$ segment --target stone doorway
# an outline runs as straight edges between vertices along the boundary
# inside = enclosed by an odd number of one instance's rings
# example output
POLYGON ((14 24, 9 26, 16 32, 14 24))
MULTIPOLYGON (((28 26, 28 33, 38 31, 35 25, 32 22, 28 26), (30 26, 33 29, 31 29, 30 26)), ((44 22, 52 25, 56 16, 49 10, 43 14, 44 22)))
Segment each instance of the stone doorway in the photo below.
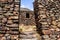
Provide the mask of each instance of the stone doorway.
MULTIPOLYGON (((19 24, 19 30, 21 34, 20 34, 20 38, 21 40, 38 40, 38 38, 37 38, 38 36, 37 36, 38 35, 36 31, 36 24, 35 24, 35 14, 34 14, 34 11, 33 11, 27 8, 26 8, 27 6, 24 8, 24 7, 20 7, 20 24, 19 24)), ((24 0, 24 3, 23 4, 25 3, 25 1, 27 2, 27 5, 29 3, 30 0, 27 0, 27 1, 26 0, 24 0), (28 2, 27 1, 28 1, 28 2)), ((33 2, 32 2, 33 5, 33 2)), ((22 2, 22 1, 21 1, 22 2)), ((24 5, 25 6, 25 5, 24 5)))

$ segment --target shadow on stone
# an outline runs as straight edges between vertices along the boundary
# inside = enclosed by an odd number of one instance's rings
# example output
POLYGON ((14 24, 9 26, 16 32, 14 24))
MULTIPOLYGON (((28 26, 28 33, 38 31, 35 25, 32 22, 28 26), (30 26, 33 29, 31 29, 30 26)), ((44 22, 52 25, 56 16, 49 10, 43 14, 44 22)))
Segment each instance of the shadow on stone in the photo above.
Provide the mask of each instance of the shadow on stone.
POLYGON ((37 32, 40 36, 43 35, 42 30, 42 24, 38 22, 36 26, 37 31, 36 29, 37 32))

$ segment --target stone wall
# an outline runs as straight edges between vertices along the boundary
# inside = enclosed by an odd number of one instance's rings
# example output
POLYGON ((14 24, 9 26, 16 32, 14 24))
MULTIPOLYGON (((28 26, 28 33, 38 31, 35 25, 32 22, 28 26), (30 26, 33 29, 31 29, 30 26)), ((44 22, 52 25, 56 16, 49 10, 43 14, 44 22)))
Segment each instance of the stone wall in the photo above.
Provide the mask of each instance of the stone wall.
POLYGON ((36 22, 37 25, 35 26, 37 26, 37 30, 41 37, 41 40, 60 40, 60 0, 35 0, 34 5, 34 10, 36 22))
POLYGON ((35 25, 35 16, 33 11, 28 11, 24 10, 26 11, 21 11, 20 16, 21 14, 20 20, 20 24, 29 25, 35 25), (30 21, 30 22, 29 23, 29 21, 30 21))
POLYGON ((20 40, 37 40, 37 35, 38 35, 36 31, 36 27, 35 20, 35 16, 33 11, 27 8, 20 8, 20 21, 19 26, 20 36, 20 40))
POLYGON ((19 33, 19 29, 18 22, 19 24, 18 19, 18 18, 20 10, 20 0, 0 0, 0 40, 18 40, 19 33))
POLYGON ((35 24, 36 26, 35 21, 35 16, 33 11, 27 8, 21 8, 20 11, 20 17, 19 30, 22 31, 20 29, 24 30, 25 32, 27 28, 27 32, 28 30, 31 31, 29 30, 34 28, 32 27, 36 27, 35 24))

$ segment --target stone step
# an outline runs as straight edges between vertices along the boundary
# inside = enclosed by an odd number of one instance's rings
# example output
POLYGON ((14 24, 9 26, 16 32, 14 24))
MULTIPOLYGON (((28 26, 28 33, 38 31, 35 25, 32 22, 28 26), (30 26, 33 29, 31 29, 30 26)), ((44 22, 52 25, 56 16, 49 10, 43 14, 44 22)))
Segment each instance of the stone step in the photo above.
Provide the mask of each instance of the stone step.
POLYGON ((23 34, 35 34, 37 32, 33 31, 29 31, 27 32, 23 32, 23 34))
POLYGON ((28 37, 32 38, 30 37, 34 38, 37 36, 33 35, 20 35, 21 38, 26 37, 26 38, 28 37))
POLYGON ((33 38, 31 39, 18 39, 21 40, 37 40, 37 38, 33 38))
POLYGON ((36 32, 34 31, 26 31, 28 32, 24 32, 20 34, 20 36, 21 40, 25 40, 23 39, 30 40, 37 39, 36 36, 36 32))

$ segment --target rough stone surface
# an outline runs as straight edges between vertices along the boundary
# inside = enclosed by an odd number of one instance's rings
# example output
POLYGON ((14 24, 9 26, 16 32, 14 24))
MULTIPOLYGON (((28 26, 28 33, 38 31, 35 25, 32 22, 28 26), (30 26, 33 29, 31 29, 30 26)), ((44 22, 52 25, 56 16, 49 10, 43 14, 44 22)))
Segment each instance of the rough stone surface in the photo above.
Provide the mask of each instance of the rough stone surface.
POLYGON ((20 3, 19 2, 20 0, 0 0, 0 40, 18 40, 18 36, 19 36, 19 27, 18 27, 18 15, 19 15, 20 7, 19 6, 20 6, 20 3), (15 35, 13 36, 13 35, 15 35), (13 37, 11 38, 11 37, 13 37), (13 39, 12 39, 13 38, 13 39))
POLYGON ((42 36, 41 37, 43 36, 43 38, 46 34, 47 36, 45 36, 49 39, 44 38, 44 39, 41 40, 60 40, 60 39, 56 37, 59 35, 60 35, 60 0, 35 0, 34 5, 34 10, 36 23, 37 25, 36 24, 37 28, 38 33, 42 36), (49 38, 47 37, 48 36, 49 36, 49 38))

